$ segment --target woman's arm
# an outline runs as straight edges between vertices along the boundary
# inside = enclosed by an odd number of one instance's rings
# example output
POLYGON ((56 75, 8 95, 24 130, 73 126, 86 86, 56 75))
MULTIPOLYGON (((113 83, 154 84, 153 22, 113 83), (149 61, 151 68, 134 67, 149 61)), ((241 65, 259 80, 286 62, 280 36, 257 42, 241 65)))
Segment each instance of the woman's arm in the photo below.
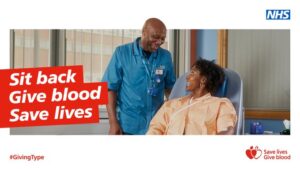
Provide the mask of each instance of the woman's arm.
POLYGON ((220 105, 218 118, 217 119, 217 134, 226 135, 233 135, 234 133, 235 126, 237 121, 237 117, 235 109, 230 100, 223 98, 222 99, 220 105))
POLYGON ((230 127, 227 128, 227 131, 222 131, 216 134, 219 135, 233 135, 234 133, 234 128, 230 126, 230 127))
POLYGON ((151 120, 149 128, 147 133, 145 134, 150 135, 161 135, 165 134, 167 126, 167 102, 163 104, 163 105, 158 111, 152 120, 151 120))

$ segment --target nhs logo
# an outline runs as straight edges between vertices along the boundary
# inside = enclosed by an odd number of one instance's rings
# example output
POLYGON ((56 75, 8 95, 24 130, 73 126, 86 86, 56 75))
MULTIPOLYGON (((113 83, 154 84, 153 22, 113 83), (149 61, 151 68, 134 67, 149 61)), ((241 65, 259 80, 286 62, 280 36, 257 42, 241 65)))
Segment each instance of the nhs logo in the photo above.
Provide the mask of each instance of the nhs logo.
POLYGON ((266 20, 290 20, 291 16, 291 11, 286 9, 267 9, 266 12, 266 20))

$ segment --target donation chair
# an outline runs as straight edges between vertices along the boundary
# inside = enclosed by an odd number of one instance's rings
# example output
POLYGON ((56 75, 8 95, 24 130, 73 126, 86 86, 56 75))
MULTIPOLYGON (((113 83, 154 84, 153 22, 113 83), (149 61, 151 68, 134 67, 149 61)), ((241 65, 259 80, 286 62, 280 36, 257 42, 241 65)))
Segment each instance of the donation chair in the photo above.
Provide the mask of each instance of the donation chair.
MULTIPOLYGON (((218 91, 214 94, 214 96, 221 97, 225 97, 229 99, 230 99, 234 106, 237 113, 237 123, 235 129, 235 134, 238 135, 242 135, 244 132, 244 118, 243 97, 243 83, 238 73, 232 70, 228 69, 224 69, 225 77, 223 84, 219 87, 218 91)), ((189 92, 185 89, 186 87, 186 77, 189 73, 185 73, 185 74, 179 77, 176 82, 173 88, 169 97, 169 99, 172 99, 184 96, 189 94, 189 92)))

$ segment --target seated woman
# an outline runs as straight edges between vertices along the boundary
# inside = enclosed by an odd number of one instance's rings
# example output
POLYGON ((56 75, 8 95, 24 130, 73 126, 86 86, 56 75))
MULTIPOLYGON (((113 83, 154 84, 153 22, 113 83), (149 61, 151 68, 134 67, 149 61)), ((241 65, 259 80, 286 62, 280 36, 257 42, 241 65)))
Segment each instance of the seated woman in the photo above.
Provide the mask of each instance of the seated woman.
POLYGON ((234 134, 234 129, 236 124, 237 118, 236 112, 231 102, 226 98, 220 98, 212 96, 223 82, 224 78, 224 72, 219 66, 209 61, 201 59, 195 63, 186 79, 187 83, 186 89, 192 92, 191 94, 180 98, 167 101, 159 110, 152 120, 147 134, 151 134, 168 135, 173 134, 180 135, 201 134, 205 135, 226 134, 234 134))

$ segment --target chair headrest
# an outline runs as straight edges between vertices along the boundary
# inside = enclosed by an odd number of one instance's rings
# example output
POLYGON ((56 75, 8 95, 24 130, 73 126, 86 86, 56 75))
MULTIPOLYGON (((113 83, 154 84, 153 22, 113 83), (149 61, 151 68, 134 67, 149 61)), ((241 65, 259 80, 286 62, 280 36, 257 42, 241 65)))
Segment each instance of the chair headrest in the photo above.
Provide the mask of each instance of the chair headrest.
POLYGON ((226 73, 224 79, 224 80, 222 84, 220 86, 217 91, 214 95, 214 96, 219 97, 225 97, 227 93, 228 78, 226 75, 226 73))

